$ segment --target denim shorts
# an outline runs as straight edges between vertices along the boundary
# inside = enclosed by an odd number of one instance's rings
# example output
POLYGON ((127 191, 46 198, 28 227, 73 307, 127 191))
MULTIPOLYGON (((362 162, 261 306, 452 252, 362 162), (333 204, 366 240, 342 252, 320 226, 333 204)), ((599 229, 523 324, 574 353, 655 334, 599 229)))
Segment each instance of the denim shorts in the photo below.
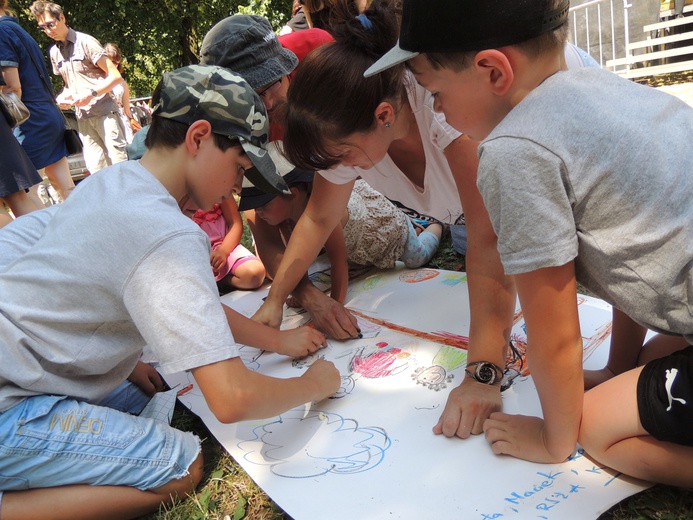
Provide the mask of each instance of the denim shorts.
POLYGON ((0 414, 0 497, 2 491, 21 490, 77 484, 124 486, 145 490, 156 488, 188 474, 188 469, 200 453, 200 441, 194 434, 177 430, 164 423, 127 414, 107 407, 88 404, 64 397, 43 395, 29 398, 0 414))

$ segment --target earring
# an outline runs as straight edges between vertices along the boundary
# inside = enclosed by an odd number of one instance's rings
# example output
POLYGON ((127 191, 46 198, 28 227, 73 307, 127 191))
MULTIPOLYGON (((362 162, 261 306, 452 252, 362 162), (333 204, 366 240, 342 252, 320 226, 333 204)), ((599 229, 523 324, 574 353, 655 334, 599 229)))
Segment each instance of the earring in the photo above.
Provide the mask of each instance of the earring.
POLYGON ((392 125, 388 122, 387 124, 386 122, 384 126, 387 128, 390 128, 391 126, 392 125))

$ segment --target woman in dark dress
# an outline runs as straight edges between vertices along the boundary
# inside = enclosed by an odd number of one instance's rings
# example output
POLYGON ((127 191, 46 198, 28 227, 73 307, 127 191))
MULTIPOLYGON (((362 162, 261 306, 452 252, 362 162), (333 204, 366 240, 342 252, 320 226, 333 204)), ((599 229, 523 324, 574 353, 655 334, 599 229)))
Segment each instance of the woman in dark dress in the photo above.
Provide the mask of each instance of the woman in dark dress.
MULTIPOLYGON (((10 223, 12 219, 5 208, 5 204, 10 207, 15 217, 28 213, 39 208, 25 191, 41 181, 40 177, 30 160, 14 136, 12 130, 4 117, 0 114, 0 227, 10 223)), ((0 77, 0 89, 4 88, 1 75, 0 77)))
POLYGON ((36 170, 45 169, 46 176, 63 199, 75 188, 69 169, 64 139, 65 121, 54 101, 53 94, 49 89, 50 81, 43 54, 39 46, 27 32, 21 28, 16 19, 8 14, 7 6, 8 0, 0 0, 0 65, 6 85, 5 91, 11 90, 17 93, 28 108, 31 114, 28 120, 14 130, 14 134, 31 160, 36 170))

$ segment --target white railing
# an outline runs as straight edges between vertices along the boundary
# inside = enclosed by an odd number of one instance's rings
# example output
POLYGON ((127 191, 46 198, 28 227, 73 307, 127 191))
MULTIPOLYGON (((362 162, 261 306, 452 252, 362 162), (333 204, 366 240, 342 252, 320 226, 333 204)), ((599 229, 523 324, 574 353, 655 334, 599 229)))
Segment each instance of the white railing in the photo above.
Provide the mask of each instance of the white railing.
MULTIPOLYGON (((601 66, 626 78, 638 78, 684 71, 693 69, 693 31, 685 29, 693 22, 693 4, 685 5, 682 12, 683 17, 677 17, 672 10, 659 10, 659 22, 643 24, 640 31, 636 31, 632 42, 629 30, 629 11, 634 5, 627 0, 589 0, 570 8, 572 30, 571 42, 588 52, 601 66)), ((637 17, 638 13, 633 11, 636 20, 643 19, 637 17)), ((640 10, 644 5, 640 1, 640 10)))
MULTIPOLYGON (((592 0, 570 7, 572 43, 588 52, 602 67, 606 67, 608 61, 613 60, 621 56, 625 58, 629 42, 629 21, 628 10, 633 6, 626 0, 592 0)), ((615 67, 611 67, 613 71, 618 72, 615 67)))

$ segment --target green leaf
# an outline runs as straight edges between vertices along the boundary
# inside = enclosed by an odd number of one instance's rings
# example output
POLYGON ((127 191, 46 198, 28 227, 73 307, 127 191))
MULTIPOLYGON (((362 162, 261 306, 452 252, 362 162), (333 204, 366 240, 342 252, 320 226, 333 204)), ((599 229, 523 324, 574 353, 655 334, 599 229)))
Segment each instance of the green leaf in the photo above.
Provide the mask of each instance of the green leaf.
POLYGON ((240 495, 234 511, 233 513, 232 520, 240 520, 245 517, 246 511, 247 499, 241 495, 240 495))

